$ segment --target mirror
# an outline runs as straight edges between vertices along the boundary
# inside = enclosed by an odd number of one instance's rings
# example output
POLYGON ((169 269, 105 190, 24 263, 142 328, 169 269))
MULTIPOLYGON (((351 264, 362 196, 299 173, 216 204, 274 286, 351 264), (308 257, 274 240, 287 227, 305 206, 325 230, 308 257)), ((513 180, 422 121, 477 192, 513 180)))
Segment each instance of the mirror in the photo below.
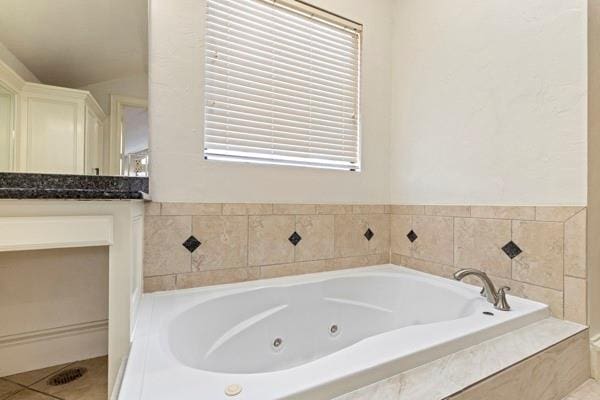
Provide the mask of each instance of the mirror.
POLYGON ((0 172, 21 172, 102 175, 148 176, 149 164, 148 123, 147 0, 0 0, 0 172))

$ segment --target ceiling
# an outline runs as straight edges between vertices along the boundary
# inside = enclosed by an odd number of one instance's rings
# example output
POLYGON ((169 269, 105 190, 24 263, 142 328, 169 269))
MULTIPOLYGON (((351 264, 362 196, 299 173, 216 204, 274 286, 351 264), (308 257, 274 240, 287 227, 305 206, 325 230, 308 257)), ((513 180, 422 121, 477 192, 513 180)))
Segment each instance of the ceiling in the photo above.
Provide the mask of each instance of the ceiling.
POLYGON ((42 83, 75 88, 89 84, 147 72, 147 0, 0 0, 0 40, 42 83))

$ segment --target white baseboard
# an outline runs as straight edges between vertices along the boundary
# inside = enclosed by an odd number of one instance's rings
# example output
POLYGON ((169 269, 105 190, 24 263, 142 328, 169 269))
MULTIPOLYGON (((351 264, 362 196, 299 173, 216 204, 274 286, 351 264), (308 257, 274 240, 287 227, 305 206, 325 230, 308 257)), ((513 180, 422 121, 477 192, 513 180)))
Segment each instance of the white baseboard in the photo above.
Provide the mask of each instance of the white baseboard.
POLYGON ((108 320, 103 320, 26 333, 0 337, 0 377, 60 364, 106 355, 108 351, 108 320))

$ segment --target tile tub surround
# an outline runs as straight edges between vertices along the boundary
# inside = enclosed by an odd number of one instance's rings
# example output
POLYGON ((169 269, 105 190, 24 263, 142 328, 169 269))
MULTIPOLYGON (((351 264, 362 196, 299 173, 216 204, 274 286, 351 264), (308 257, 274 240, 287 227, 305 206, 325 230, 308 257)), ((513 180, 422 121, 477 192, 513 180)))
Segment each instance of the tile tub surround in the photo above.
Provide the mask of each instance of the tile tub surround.
POLYGON ((560 400, 588 379, 590 375, 589 363, 581 360, 589 360, 589 344, 588 331, 583 326, 570 322, 549 318, 536 323, 468 348, 338 397, 334 400, 432 400, 436 399, 455 400, 499 400, 510 399, 533 400, 560 400))
POLYGON ((164 203, 146 202, 144 258, 144 284, 146 292, 195 287, 260 279, 390 263, 390 206, 381 205, 251 204, 164 203))
MULTIPOLYGON (((553 315, 585 325, 587 321, 586 302, 587 295, 586 246, 586 207, 547 207, 458 206, 392 205, 391 210, 391 262, 397 264, 442 276, 449 277, 460 268, 478 268, 488 273, 496 284, 510 286, 514 295, 536 300, 550 305, 553 315)), ((474 279, 470 283, 479 284, 474 279)))

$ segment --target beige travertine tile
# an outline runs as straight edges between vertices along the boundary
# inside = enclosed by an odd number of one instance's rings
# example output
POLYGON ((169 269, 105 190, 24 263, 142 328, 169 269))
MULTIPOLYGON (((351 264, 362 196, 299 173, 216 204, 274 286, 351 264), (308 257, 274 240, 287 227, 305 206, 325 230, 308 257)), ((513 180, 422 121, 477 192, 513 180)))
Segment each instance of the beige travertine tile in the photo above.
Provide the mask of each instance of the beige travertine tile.
POLYGON ((0 400, 4 400, 18 392, 24 389, 24 388, 14 383, 4 379, 0 378, 0 400))
POLYGON ((261 279, 265 279, 286 276, 322 272, 330 270, 330 260, 318 260, 316 261, 309 261, 285 264, 272 265, 266 266, 260 268, 260 275, 261 279))
POLYGON ((589 339, 586 331, 570 338, 487 379, 459 393, 449 397, 449 400, 501 400, 512 399, 535 400, 560 400, 583 382, 590 378, 589 357, 589 339))
MULTIPOLYGON (((509 279, 492 276, 491 278, 497 287, 506 286, 511 288, 509 294, 539 302, 546 304, 550 307, 551 312, 554 317, 562 319, 564 315, 563 300, 563 292, 560 290, 555 290, 509 279)), ((473 284, 479 284, 479 282, 470 282, 473 284)))
POLYGON ((331 215, 340 214, 351 214, 353 211, 353 206, 348 204, 321 204, 317 206, 317 214, 327 214, 331 215))
POLYGON ((248 244, 248 217, 244 216, 194 216, 192 222, 192 231, 194 236, 202 243, 192 255, 192 271, 199 271, 212 269, 231 268, 243 267, 247 266, 248 244))
POLYGON ((335 257, 345 257, 368 254, 369 250, 369 244, 364 234, 368 228, 368 222, 366 217, 362 215, 335 215, 334 219, 335 229, 334 249, 335 257))
POLYGON ((368 241, 368 248, 369 254, 376 254, 389 253, 390 247, 390 216, 386 214, 371 214, 373 215, 366 215, 369 228, 374 234, 370 241, 368 241))
POLYGON ((250 267, 248 268, 239 268, 215 270, 188 273, 184 274, 178 274, 176 284, 178 289, 182 289, 206 286, 233 283, 259 279, 260 275, 260 267, 250 267))
POLYGON ((499 284, 497 285, 505 285, 511 288, 510 294, 520 297, 540 302, 548 305, 553 316, 562 319, 564 315, 563 302, 563 295, 562 291, 550 289, 512 280, 509 280, 503 283, 496 278, 493 280, 499 284))
POLYGON ((385 206, 383 205, 354 205, 353 208, 353 213, 356 214, 384 214, 385 212, 385 206))
POLYGON ((227 204, 223 204, 223 215, 269 215, 273 213, 273 205, 271 204, 231 204, 225 203, 227 204))
POLYGON ((296 217, 296 231, 302 238, 295 248, 294 253, 294 257, 295 261, 306 261, 333 258, 334 254, 334 215, 301 215, 296 217))
POLYGON ((569 206, 543 206, 541 207, 536 207, 536 220, 540 221, 557 222, 563 222, 574 216, 576 214, 581 211, 585 207, 577 206, 573 207, 569 206))
POLYGON ((80 378, 67 384, 58 386, 51 386, 47 384, 45 380, 33 385, 31 388, 65 400, 107 400, 108 375, 107 356, 80 361, 70 364, 69 368, 84 367, 88 371, 80 378))
POLYGON ((161 211, 161 203, 157 202, 144 202, 144 211, 145 215, 160 215, 161 211))
POLYGON ((162 203, 161 213, 162 215, 173 216, 202 215, 221 215, 222 211, 222 203, 162 203))
POLYGON ((10 397, 5 400, 55 400, 58 398, 49 396, 45 394, 34 391, 29 389, 25 389, 10 397))
POLYGON ((407 234, 412 230, 412 217, 408 215, 397 215, 391 214, 391 251, 398 254, 407 255, 411 255, 411 243, 407 236, 407 234))
POLYGON ((191 234, 192 224, 192 218, 188 216, 146 216, 144 223, 144 276, 168 275, 174 273, 191 271, 191 254, 182 244, 188 239, 191 234))
POLYGON ((596 400, 600 399, 600 382, 593 379, 589 379, 570 394, 563 400, 596 400))
POLYGON ((563 284, 563 243, 564 239, 563 224, 550 222, 512 221, 513 241, 522 249, 523 253, 513 259, 512 272, 512 279, 554 289, 562 290, 563 284))
MULTIPOLYGON (((553 316, 562 320, 564 314, 563 309, 563 292, 559 290, 550 289, 526 283, 500 277, 490 276, 493 282, 498 288, 504 286, 510 287, 510 291, 508 293, 515 296, 543 303, 548 305, 553 316)), ((473 277, 466 277, 464 282, 474 285, 481 286, 481 282, 477 279, 473 277)))
POLYGON ((479 218, 500 219, 535 220, 535 207, 531 206, 471 206, 471 217, 479 218))
POLYGON ((384 254, 374 254, 359 256, 336 258, 328 261, 328 270, 334 270, 345 269, 362 267, 376 265, 386 264, 390 262, 390 257, 388 252, 384 254))
MULTIPOLYGON (((4 379, 11 381, 11 382, 25 386, 30 386, 51 375, 70 365, 72 363, 66 363, 39 369, 25 372, 5 377, 4 379)), ((2 398, 1 393, 0 398, 2 398)))
POLYGON ((316 214, 317 205, 312 204, 273 204, 273 214, 282 215, 292 215, 290 214, 297 215, 302 214, 307 215, 316 214))
POLYGON ((509 278, 511 277, 511 259, 502 251, 502 247, 511 241, 511 220, 489 219, 461 218, 455 218, 454 236, 455 261, 454 264, 458 267, 464 267, 481 269, 489 274, 509 278))
POLYGON ((248 252, 248 263, 252 266, 260 266, 272 264, 280 264, 293 262, 294 254, 294 247, 288 240, 295 230, 295 216, 277 216, 249 216, 249 223, 248 252))
POLYGON ((453 242, 453 217, 421 216, 412 216, 412 228, 419 238, 412 244, 411 257, 418 258, 424 260, 438 262, 444 264, 453 264, 453 253, 454 249, 453 242))
POLYGON ((583 210, 565 222, 564 255, 564 274, 584 278, 587 276, 586 267, 586 251, 587 247, 586 240, 586 222, 587 214, 586 210, 583 210))
POLYGON ((453 206, 431 205, 427 205, 425 208, 425 215, 442 216, 467 217, 471 215, 471 206, 453 206))
POLYGON ((564 318, 571 321, 579 323, 583 325, 587 325, 587 293, 586 280, 582 279, 565 276, 564 287, 564 318))
POLYGON ((144 293, 151 293, 159 291, 165 291, 172 290, 176 289, 176 275, 167 275, 163 276, 144 277, 144 293))
POLYGON ((425 206, 419 205, 392 205, 391 208, 391 214, 406 215, 423 215, 425 212, 425 206))
POLYGON ((406 267, 430 274, 447 278, 452 279, 453 274, 459 269, 449 265, 447 265, 425 261, 416 259, 402 255, 392 253, 391 263, 397 265, 406 267))
POLYGON ((385 264, 389 263, 389 254, 373 254, 371 255, 337 258, 324 260, 308 261, 284 264, 265 266, 261 267, 261 277, 262 279, 311 273, 315 273, 335 270, 355 268, 367 266, 385 264))
POLYGON ((391 214, 392 206, 388 204, 387 204, 385 205, 384 206, 384 213, 387 214, 391 214))

